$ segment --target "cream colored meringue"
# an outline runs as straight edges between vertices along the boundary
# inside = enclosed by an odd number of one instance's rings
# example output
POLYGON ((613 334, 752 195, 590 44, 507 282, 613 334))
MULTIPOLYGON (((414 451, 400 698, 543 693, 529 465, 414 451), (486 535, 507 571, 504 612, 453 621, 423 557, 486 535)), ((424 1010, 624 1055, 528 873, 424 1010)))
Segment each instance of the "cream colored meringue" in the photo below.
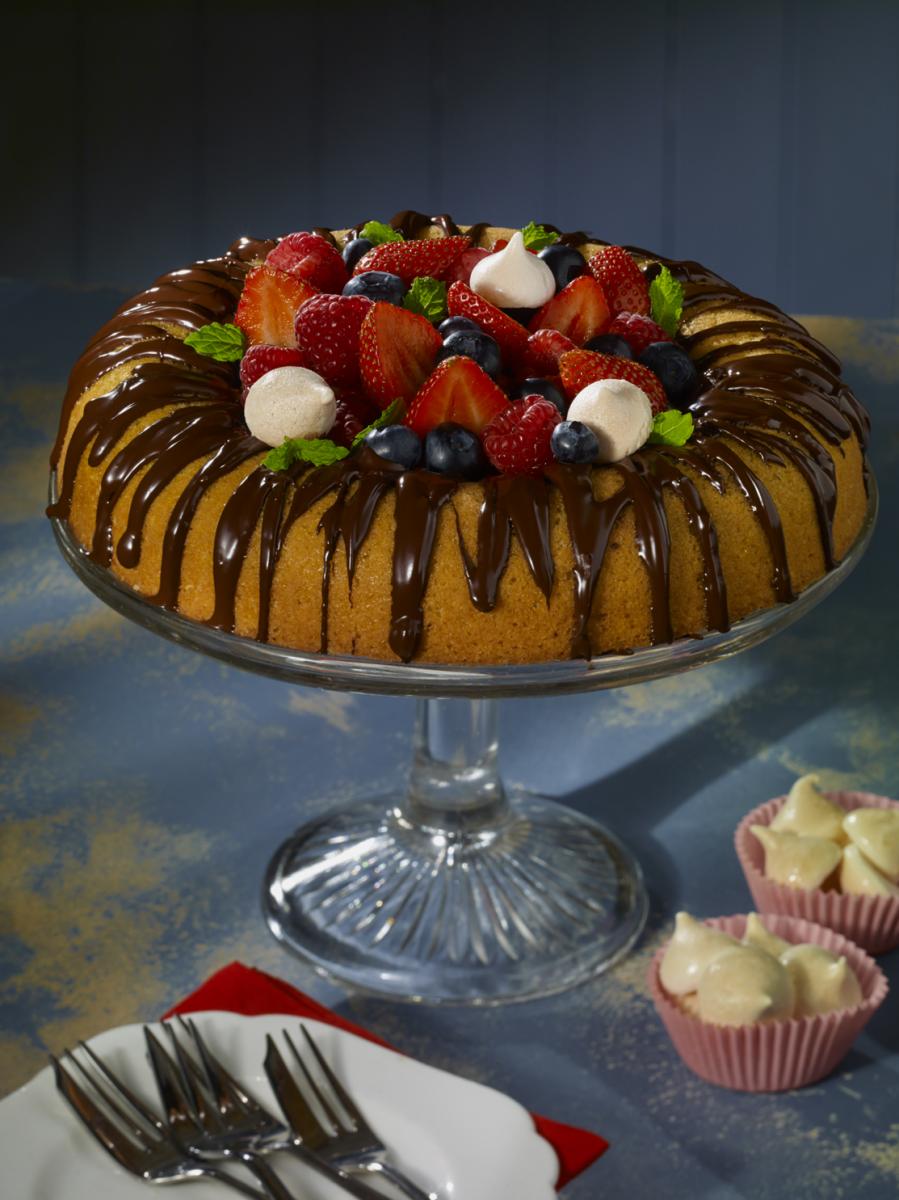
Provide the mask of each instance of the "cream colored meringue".
POLYGON ((751 830, 763 847, 765 855, 765 876, 790 887, 807 889, 820 887, 835 870, 840 862, 841 848, 828 839, 772 830, 770 826, 758 824, 750 826, 751 830))
POLYGON ((777 831, 787 831, 802 835, 826 838, 842 844, 846 841, 843 832, 843 822, 847 811, 820 792, 818 785, 820 781, 817 774, 807 774, 796 780, 790 790, 787 800, 768 827, 777 831))
POLYGON ((244 418, 250 433, 261 441, 272 447, 280 446, 285 439, 309 439, 321 437, 329 432, 336 418, 336 401, 334 392, 324 379, 314 371, 299 366, 282 366, 274 369, 261 376, 248 390, 244 408, 244 418))
POLYGON ((556 283, 553 273, 543 260, 526 249, 521 232, 515 232, 505 248, 480 259, 470 274, 470 288, 484 299, 501 308, 539 308, 550 300, 555 293, 556 283))
POLYGON ((844 817, 843 828, 849 839, 876 868, 894 884, 899 883, 899 809, 863 808, 855 810, 844 817))
POLYGON ((794 1015, 798 1017, 809 1016, 852 1008, 861 1003, 863 995, 857 978, 844 956, 837 956, 822 947, 811 944, 792 945, 779 957, 791 978, 795 996, 794 1015))
POLYGON ((843 850, 839 878, 839 885, 842 892, 852 894, 899 897, 899 886, 895 885, 872 864, 863 854, 857 845, 851 843, 843 850))
POLYGON ((699 980, 706 968, 719 954, 740 945, 738 941, 726 933, 712 928, 697 920, 685 912, 678 912, 675 921, 675 930, 663 957, 660 968, 660 980, 667 991, 673 995, 682 995, 696 990, 699 980))
POLYGON ((568 409, 567 421, 577 420, 588 426, 596 436, 599 446, 597 461, 604 463, 616 462, 633 453, 646 443, 652 428, 653 421, 651 405, 647 394, 634 384, 622 379, 605 379, 591 383, 577 393, 568 409))
POLYGON ((746 926, 742 940, 743 944, 754 946, 778 958, 789 948, 791 944, 768 930, 757 913, 750 913, 747 918, 746 926))
POLYGON ((794 992, 790 974, 780 961, 758 947, 738 945, 718 955, 707 967, 700 978, 697 991, 699 1013, 702 1020, 718 1025, 741 1026, 761 1021, 788 1018, 793 1014, 794 992))

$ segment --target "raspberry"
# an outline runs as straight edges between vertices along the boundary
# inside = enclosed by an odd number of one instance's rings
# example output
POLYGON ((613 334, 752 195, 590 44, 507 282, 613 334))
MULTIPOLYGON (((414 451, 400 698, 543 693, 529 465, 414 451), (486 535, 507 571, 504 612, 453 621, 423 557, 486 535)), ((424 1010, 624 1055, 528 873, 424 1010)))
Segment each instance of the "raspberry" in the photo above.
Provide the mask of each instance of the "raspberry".
POLYGON ((240 364, 240 379, 244 396, 249 389, 261 376, 278 367, 287 366, 308 367, 307 357, 299 350, 294 348, 259 344, 250 346, 245 353, 240 364))
POLYGON ((380 416, 380 408, 365 396, 351 392, 338 394, 336 400, 337 410, 334 424, 328 436, 338 444, 350 448, 355 436, 380 416))
POLYGON ((340 252, 320 235, 307 232, 300 232, 286 235, 266 257, 266 264, 270 267, 306 280, 322 292, 333 293, 340 292, 349 277, 340 252))
POLYGON ((366 297, 354 296, 317 295, 306 301, 296 314, 295 326, 297 345, 305 353, 309 366, 323 377, 332 387, 353 390, 360 386, 359 343, 361 325, 373 302, 366 297))
POLYGON ((639 313, 621 312, 613 321, 605 333, 621 336, 630 346, 635 358, 652 343, 672 340, 665 330, 650 318, 639 313))
POLYGON ((484 447, 489 460, 499 470, 508 474, 536 474, 553 461, 551 439, 553 431, 563 418, 554 403, 541 396, 529 395, 511 404, 490 422, 483 434, 484 447))

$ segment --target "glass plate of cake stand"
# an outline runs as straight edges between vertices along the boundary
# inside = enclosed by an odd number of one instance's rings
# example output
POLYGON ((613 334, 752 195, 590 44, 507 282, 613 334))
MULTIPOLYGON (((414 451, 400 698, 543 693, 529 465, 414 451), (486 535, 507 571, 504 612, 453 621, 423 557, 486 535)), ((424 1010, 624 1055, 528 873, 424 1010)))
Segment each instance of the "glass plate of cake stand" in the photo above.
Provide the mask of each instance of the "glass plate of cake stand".
POLYGON ((631 685, 701 666, 758 644, 792 624, 833 591, 856 566, 868 543, 876 520, 877 496, 872 478, 865 524, 841 563, 792 602, 749 616, 726 632, 594 659, 505 666, 466 666, 406 664, 298 651, 226 634, 153 605, 91 561, 63 522, 52 521, 62 554, 81 580, 112 609, 174 642, 244 669, 301 685, 351 692, 414 696, 417 702, 411 767, 406 787, 349 806, 339 805, 304 824, 280 846, 268 867, 263 888, 264 915, 273 935, 328 978, 363 991, 417 1002, 487 1004, 527 999, 560 991, 608 969, 634 946, 645 924, 649 904, 639 864, 609 829, 555 801, 504 784, 497 769, 497 699, 544 696, 631 685))

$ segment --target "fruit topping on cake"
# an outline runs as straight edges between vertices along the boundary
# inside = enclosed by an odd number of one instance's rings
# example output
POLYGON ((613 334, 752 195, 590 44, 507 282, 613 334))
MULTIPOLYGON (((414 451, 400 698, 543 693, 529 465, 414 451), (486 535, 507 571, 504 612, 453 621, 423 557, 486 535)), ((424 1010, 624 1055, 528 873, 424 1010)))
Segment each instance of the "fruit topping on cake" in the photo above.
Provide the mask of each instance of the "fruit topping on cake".
POLYGON ((322 292, 339 292, 347 282, 348 269, 338 250, 324 238, 315 233, 301 232, 287 235, 266 257, 265 264, 269 268, 290 274, 306 281, 322 292))
POLYGON ((461 425, 475 434, 480 434, 495 416, 510 405, 506 394, 472 358, 465 356, 454 356, 440 363, 413 399, 404 422, 422 436, 443 423, 449 422, 461 425))
POLYGON ((536 474, 553 461, 551 442, 553 431, 562 419, 559 409, 550 401, 535 393, 514 401, 497 414, 484 431, 484 446, 488 459, 499 471, 509 474, 536 474))
POLYGON ((602 288, 592 277, 585 275, 575 279, 543 306, 533 318, 530 325, 531 330, 551 329, 564 334, 577 345, 581 346, 591 338, 604 332, 608 327, 610 319, 609 303, 602 288))
POLYGON ((640 269, 625 249, 617 246, 607 246, 600 249, 589 261, 589 268, 602 290, 612 314, 616 316, 623 312, 651 316, 651 304, 648 286, 640 269))
POLYGON ((493 474, 537 474, 554 462, 573 465, 615 463, 650 442, 682 445, 692 434, 692 417, 685 411, 698 392, 699 377, 687 351, 676 341, 683 291, 667 268, 656 266, 650 283, 624 248, 604 246, 587 261, 577 248, 563 243, 553 230, 533 223, 486 248, 463 234, 408 240, 390 226, 371 220, 338 248, 316 232, 287 234, 247 276, 233 326, 212 324, 189 339, 201 353, 239 362, 248 429, 260 440, 284 450, 265 462, 331 461, 365 443, 374 454, 409 471, 421 467, 463 479, 493 474), (316 450, 286 446, 304 439, 317 442, 316 450))
POLYGON ((312 283, 295 276, 264 265, 251 271, 247 276, 235 316, 235 323, 244 333, 249 343, 289 347, 297 347, 295 325, 296 315, 304 302, 318 294, 318 290, 312 283))
POLYGON ((361 377, 365 392, 383 409, 398 397, 407 400, 414 397, 431 372, 443 344, 439 334, 431 323, 423 317, 387 302, 373 303, 360 326, 358 351, 361 377))
POLYGON ((334 387, 351 389, 360 385, 360 335, 362 324, 374 302, 362 296, 318 295, 303 303, 295 315, 296 344, 306 354, 309 365, 334 387))

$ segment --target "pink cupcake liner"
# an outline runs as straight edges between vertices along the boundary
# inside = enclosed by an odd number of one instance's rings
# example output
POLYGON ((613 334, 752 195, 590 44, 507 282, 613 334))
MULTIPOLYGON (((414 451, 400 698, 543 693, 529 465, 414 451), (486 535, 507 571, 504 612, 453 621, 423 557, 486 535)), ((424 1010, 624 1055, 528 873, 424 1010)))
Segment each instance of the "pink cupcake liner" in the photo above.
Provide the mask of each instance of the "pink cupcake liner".
MULTIPOLYGON (((899 898, 884 896, 861 896, 817 889, 796 889, 769 879, 764 874, 764 850, 749 828, 755 824, 769 825, 787 798, 782 796, 761 805, 745 816, 735 831, 736 851, 757 910, 765 914, 780 914, 806 919, 839 932, 870 953, 881 954, 899 945, 899 898)), ((899 802, 867 792, 835 791, 823 793, 848 812, 860 807, 899 808, 899 802)))
MULTIPOLYGON (((777 1092, 803 1087, 822 1079, 833 1071, 888 993, 887 979, 874 960, 848 939, 813 922, 793 916, 773 915, 764 920, 769 931, 792 943, 810 942, 846 958, 861 986, 863 1001, 853 1009, 809 1017, 765 1022, 738 1028, 711 1025, 688 1013, 663 989, 659 974, 665 947, 658 951, 650 964, 648 980, 655 1006, 679 1056, 686 1065, 707 1082, 729 1089, 750 1092, 777 1092)), ((746 925, 745 914, 706 920, 708 925, 741 939, 746 925)))

